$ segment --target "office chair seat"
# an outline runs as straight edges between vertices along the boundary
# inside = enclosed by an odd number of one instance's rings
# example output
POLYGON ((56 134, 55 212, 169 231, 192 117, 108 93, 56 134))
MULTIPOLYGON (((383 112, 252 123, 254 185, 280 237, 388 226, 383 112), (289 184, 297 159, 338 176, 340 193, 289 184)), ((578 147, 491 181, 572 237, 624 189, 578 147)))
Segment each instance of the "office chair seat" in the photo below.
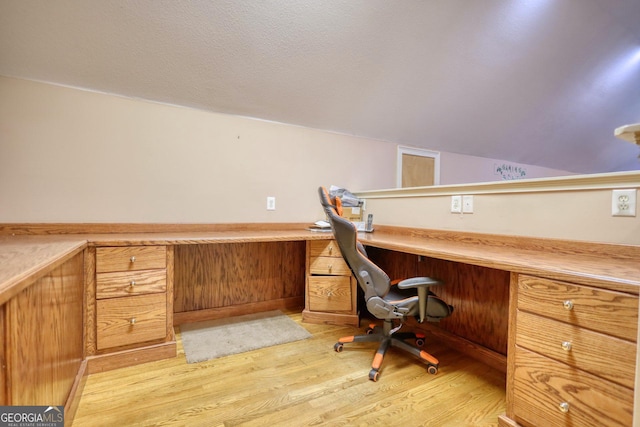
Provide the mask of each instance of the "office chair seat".
POLYGON ((345 344, 356 342, 380 342, 378 349, 374 357, 369 374, 369 379, 377 382, 384 357, 389 347, 397 347, 427 363, 427 371, 432 374, 437 374, 439 361, 429 353, 420 349, 424 343, 425 334, 417 332, 398 332, 407 317, 416 317, 418 322, 429 321, 437 321, 450 315, 454 309, 429 290, 430 286, 443 285, 441 281, 428 277, 419 277, 402 280, 393 285, 387 274, 369 259, 363 245, 358 241, 356 225, 341 216, 338 211, 340 204, 339 200, 333 202, 325 187, 319 187, 320 200, 332 228, 333 234, 343 257, 364 293, 367 310, 375 317, 383 321, 382 327, 371 324, 364 335, 341 337, 334 346, 334 351, 341 352, 345 344), (407 340, 413 340, 415 345, 410 345, 407 340))

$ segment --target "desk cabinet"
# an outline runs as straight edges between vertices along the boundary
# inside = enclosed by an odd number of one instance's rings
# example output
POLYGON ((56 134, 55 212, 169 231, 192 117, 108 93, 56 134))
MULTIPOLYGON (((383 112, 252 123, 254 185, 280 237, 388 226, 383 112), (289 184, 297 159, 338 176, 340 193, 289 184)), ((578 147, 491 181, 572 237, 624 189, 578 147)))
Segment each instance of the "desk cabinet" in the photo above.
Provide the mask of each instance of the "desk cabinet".
POLYGON ((337 244, 334 240, 307 240, 305 303, 305 308, 303 312, 303 321, 313 323, 324 323, 359 326, 359 319, 357 309, 357 283, 349 268, 343 259, 337 244))
POLYGON ((517 293, 514 300, 515 331, 509 357, 508 395, 512 397, 507 409, 511 411, 509 424, 503 418, 501 425, 546 426, 627 426, 632 425, 635 376, 636 348, 638 320, 638 296, 629 294, 525 275, 515 276, 511 291, 517 293))
MULTIPOLYGON (((89 325, 93 324, 93 331, 90 335, 88 354, 110 361, 108 365, 119 366, 118 362, 113 363, 119 356, 123 360, 136 361, 136 357, 131 357, 133 352, 154 353, 158 345, 174 340, 172 328, 172 260, 173 248, 165 246, 125 246, 121 247, 95 247, 95 277, 91 305, 95 311, 89 325)), ((148 361, 147 357, 137 357, 141 361, 148 361)))

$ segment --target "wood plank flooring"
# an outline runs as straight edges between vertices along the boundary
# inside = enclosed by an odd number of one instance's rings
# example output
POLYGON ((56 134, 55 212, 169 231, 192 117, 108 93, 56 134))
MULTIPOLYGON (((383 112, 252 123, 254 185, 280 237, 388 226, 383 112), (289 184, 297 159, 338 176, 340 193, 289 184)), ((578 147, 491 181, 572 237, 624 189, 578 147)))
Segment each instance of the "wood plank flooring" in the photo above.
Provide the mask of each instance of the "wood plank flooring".
POLYGON ((115 426, 329 426, 497 426, 497 416, 505 411, 505 375, 435 342, 428 336, 424 349, 440 359, 440 370, 436 376, 426 373, 425 365, 396 349, 390 349, 383 364, 379 381, 374 383, 367 378, 375 348, 373 343, 346 344, 342 353, 333 351, 333 345, 339 337, 363 332, 357 328, 302 323, 299 310, 285 313, 313 334, 310 339, 194 364, 187 364, 177 328, 178 354, 177 358, 89 375, 72 427, 115 426))

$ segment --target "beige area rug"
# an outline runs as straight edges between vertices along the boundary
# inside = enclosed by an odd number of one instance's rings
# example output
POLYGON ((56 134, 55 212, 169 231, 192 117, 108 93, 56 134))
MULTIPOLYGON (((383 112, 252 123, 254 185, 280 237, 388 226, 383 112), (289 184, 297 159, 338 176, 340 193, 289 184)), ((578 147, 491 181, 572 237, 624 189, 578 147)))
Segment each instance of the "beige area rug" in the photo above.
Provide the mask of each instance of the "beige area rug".
POLYGON ((183 346, 188 363, 194 363, 271 346, 305 339, 312 336, 309 332, 278 310, 266 312, 208 321, 180 325, 183 346))

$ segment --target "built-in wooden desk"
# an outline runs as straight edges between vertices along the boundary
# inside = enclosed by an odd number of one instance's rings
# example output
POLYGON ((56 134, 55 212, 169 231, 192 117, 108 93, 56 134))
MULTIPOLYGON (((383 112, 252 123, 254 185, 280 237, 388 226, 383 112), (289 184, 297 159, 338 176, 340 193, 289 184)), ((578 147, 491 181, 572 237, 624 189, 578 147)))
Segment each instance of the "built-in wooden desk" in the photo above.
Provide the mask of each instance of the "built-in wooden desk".
MULTIPOLYGON (((165 292, 171 324, 303 304, 307 241, 332 239, 330 234, 306 231, 303 225, 37 225, 0 225, 0 355, 2 359, 0 404, 65 404, 72 416, 76 394, 81 391, 88 361, 114 355, 113 351, 96 348, 97 252, 105 248, 107 254, 122 254, 121 248, 163 247, 167 264, 153 268, 147 277, 160 277, 155 271, 160 267, 167 282, 152 282, 152 293, 165 292)), ((518 371, 530 361, 525 351, 536 338, 526 335, 527 321, 553 322, 554 328, 574 321, 554 312, 551 304, 546 316, 535 313, 536 290, 543 289, 543 295, 566 291, 594 309, 598 297, 614 303, 604 317, 596 310, 587 313, 586 320, 573 326, 581 330, 595 328, 607 344, 614 337, 636 346, 637 337, 628 331, 621 337, 607 325, 621 323, 626 330, 634 320, 637 334, 637 303, 640 286, 640 247, 396 228, 378 225, 374 233, 360 235, 371 257, 394 278, 428 274, 442 279, 447 283, 434 291, 456 307, 454 315, 428 330, 457 347, 507 372, 507 415, 500 420, 502 425, 515 425, 542 414, 552 414, 544 420, 555 424, 559 415, 526 399, 519 390, 526 386, 535 389, 535 384, 521 384, 527 373, 518 371), (530 414, 528 407, 539 408, 530 414)), ((610 384, 620 396, 623 420, 631 419, 628 397, 633 398, 633 384, 618 377, 626 372, 609 374, 576 364, 572 369, 597 371, 585 381, 597 393, 610 391, 599 386, 610 384)), ((139 348, 122 347, 123 354, 136 357, 108 361, 109 368, 141 355, 139 348)), ((171 352, 170 335, 155 342, 165 356, 171 352)), ((630 364, 635 373, 635 354, 624 354, 625 366, 630 364)), ((107 284, 122 273, 106 269, 107 284)), ((579 405, 568 413, 582 414, 579 405)), ((563 372, 564 361, 556 372, 563 372)))

